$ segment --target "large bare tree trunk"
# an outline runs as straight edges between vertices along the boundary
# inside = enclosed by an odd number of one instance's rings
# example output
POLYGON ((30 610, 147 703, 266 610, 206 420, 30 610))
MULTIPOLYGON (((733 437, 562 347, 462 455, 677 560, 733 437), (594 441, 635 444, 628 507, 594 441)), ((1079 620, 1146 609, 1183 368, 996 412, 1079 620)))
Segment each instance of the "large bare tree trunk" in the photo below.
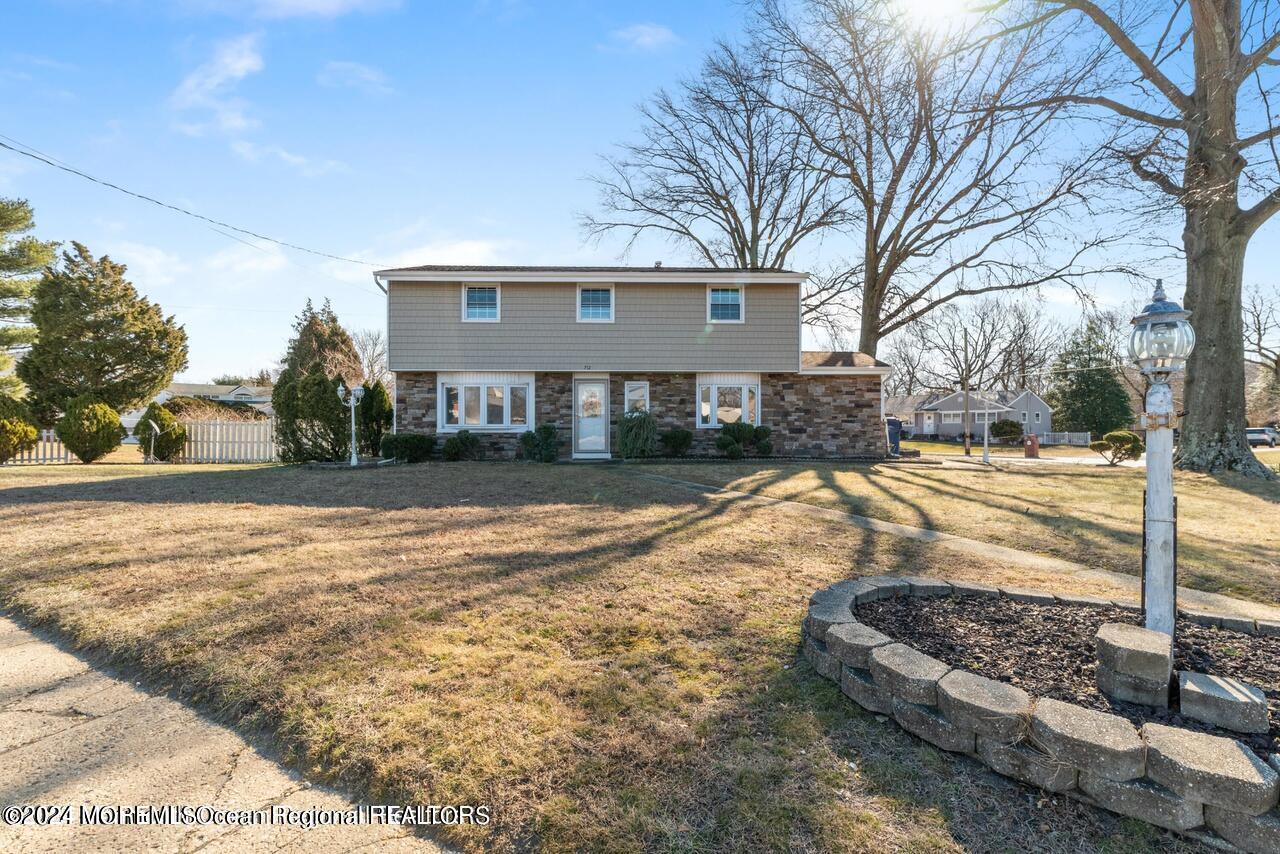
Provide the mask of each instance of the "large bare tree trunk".
POLYGON ((1232 470, 1263 478, 1270 473, 1253 455, 1245 439, 1246 418, 1243 331, 1240 310, 1244 260, 1248 238, 1235 229, 1235 202, 1188 209, 1184 241, 1187 270, 1185 307, 1192 312, 1191 321, 1199 340, 1189 360, 1185 391, 1186 414, 1183 420, 1176 462, 1179 468, 1209 472, 1232 470))

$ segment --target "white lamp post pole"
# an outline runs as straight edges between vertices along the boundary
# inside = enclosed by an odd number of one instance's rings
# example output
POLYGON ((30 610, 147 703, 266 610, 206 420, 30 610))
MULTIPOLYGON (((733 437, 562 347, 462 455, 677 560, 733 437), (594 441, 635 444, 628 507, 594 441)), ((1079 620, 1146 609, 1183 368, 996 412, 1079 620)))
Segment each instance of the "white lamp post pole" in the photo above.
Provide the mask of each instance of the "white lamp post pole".
POLYGON ((356 432, 355 410, 364 393, 363 387, 357 386, 348 392, 341 381, 337 388, 338 399, 350 409, 350 467, 358 467, 357 437, 356 432))
POLYGON ((1190 314, 1167 298, 1158 279, 1151 303, 1133 321, 1134 328, 1130 341, 1130 355, 1151 382, 1145 398, 1146 463, 1147 487, 1144 511, 1145 531, 1145 561, 1143 569, 1146 627, 1173 636, 1176 611, 1175 539, 1173 473, 1173 431, 1174 409, 1169 377, 1182 368, 1195 343, 1194 331, 1187 320, 1190 314))

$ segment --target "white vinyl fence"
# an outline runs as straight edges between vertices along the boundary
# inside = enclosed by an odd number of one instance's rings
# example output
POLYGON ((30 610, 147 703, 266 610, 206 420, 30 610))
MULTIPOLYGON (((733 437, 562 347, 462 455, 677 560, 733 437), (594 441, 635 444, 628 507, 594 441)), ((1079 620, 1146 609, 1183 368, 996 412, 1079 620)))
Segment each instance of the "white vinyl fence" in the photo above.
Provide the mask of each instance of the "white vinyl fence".
POLYGON ((34 464, 61 464, 78 462, 77 458, 64 446, 53 430, 40 430, 36 446, 29 450, 19 454, 4 464, 9 465, 34 464))
POLYGON ((1088 432, 1046 432, 1041 439, 1042 444, 1048 445, 1053 444, 1062 444, 1078 446, 1088 446, 1091 440, 1091 434, 1088 432))
POLYGON ((174 461, 185 463, 227 463, 272 462, 278 459, 274 435, 274 419, 258 421, 203 421, 182 423, 188 434, 185 449, 174 461))

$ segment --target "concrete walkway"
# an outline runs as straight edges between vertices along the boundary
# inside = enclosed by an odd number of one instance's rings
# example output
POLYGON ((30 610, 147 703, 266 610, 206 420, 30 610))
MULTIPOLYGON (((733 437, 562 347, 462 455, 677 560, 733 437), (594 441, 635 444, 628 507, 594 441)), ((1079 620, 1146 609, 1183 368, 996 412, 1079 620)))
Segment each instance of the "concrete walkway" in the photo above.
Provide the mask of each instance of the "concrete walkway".
MULTIPOLYGON (((1002 563, 1087 579, 1106 581, 1129 591, 1132 602, 1140 599, 1141 583, 1139 577, 1088 567, 1072 562, 933 530, 875 519, 810 504, 728 489, 616 466, 610 470, 626 475, 659 482, 702 494, 709 498, 774 507, 782 511, 847 524, 861 529, 934 544, 954 551, 1002 563)), ((1280 620, 1280 608, 1179 586, 1178 604, 1191 610, 1258 619, 1280 620)))
MULTIPOLYGON (((352 802, 332 791, 310 785, 258 751, 232 730, 209 721, 176 700, 150 694, 136 686, 93 669, 88 663, 27 631, 8 618, 0 617, 0 805, 71 805, 75 817, 80 805, 103 806, 179 804, 249 810, 281 805, 298 809, 347 809, 352 802)), ((363 849, 385 852, 438 852, 444 850, 395 826, 372 824, 307 829, 281 826, 79 826, 73 817, 71 826, 0 825, 0 852, 158 851, 163 852, 345 852, 363 849)))

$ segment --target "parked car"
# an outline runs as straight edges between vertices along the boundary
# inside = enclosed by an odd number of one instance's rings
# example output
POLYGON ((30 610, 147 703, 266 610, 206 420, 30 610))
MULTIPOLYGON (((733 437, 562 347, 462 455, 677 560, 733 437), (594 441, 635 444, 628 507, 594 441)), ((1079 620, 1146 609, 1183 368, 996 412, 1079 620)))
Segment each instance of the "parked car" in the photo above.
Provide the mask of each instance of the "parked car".
POLYGON ((1274 448, 1280 443, 1280 435, 1275 428, 1269 427, 1246 428, 1247 440, 1250 446, 1266 446, 1274 448))

